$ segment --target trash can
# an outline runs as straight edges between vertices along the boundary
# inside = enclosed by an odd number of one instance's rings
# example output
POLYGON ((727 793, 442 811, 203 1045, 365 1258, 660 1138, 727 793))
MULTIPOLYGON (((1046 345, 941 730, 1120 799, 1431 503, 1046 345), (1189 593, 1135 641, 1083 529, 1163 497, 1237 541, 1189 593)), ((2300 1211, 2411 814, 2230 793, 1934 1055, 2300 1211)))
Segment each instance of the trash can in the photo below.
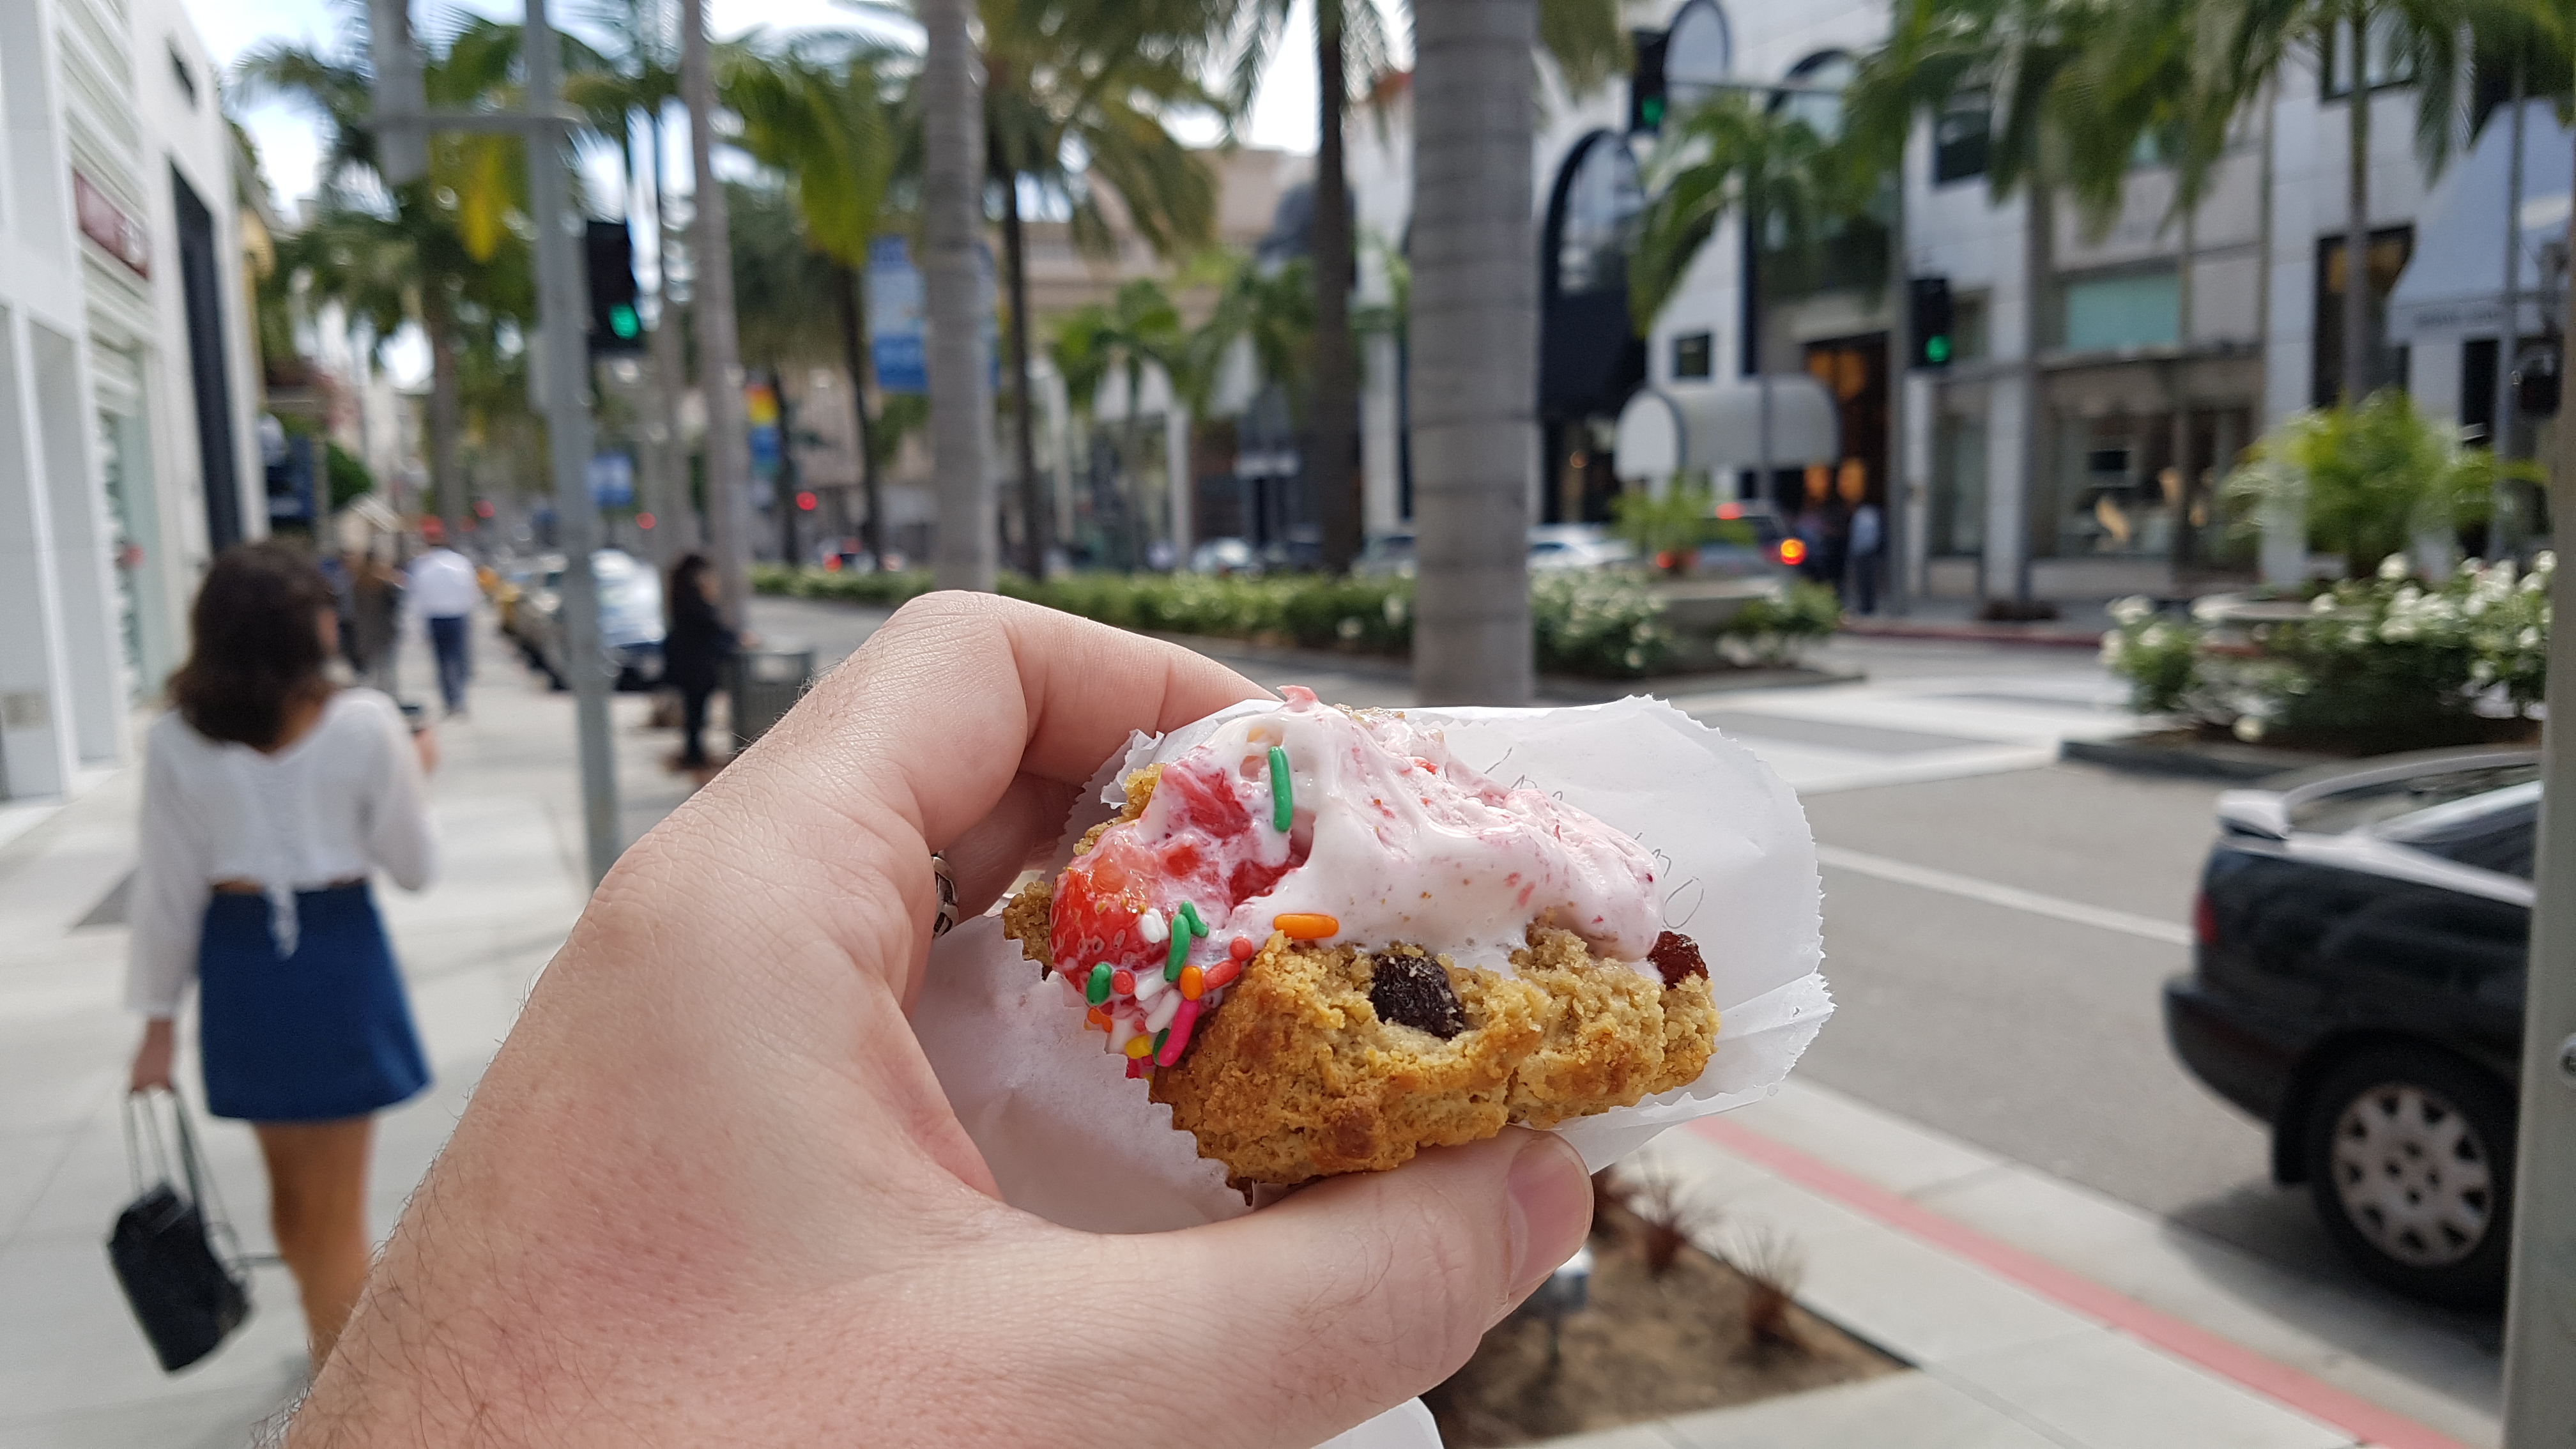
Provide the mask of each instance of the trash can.
POLYGON ((786 714, 813 682, 814 652, 810 647, 742 649, 731 657, 728 681, 731 727, 737 749, 750 745, 786 714))

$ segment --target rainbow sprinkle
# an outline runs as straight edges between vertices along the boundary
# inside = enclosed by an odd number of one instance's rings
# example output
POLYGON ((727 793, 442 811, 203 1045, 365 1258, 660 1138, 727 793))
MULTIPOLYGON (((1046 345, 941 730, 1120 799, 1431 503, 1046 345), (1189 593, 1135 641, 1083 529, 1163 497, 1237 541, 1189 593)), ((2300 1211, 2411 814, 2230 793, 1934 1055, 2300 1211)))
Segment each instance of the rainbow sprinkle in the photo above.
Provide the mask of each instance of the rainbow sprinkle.
POLYGON ((1290 830, 1293 819, 1293 787, 1287 755, 1282 746, 1272 745, 1268 751, 1269 771, 1273 797, 1273 826, 1283 834, 1290 830))

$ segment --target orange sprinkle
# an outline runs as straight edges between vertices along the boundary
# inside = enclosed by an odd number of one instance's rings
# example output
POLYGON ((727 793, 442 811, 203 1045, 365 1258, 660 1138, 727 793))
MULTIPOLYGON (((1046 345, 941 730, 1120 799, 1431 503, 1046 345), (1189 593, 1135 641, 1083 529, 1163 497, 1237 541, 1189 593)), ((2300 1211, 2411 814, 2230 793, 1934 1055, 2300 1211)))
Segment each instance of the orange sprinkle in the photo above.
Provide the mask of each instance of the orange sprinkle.
POLYGON ((1150 1054, 1154 1048, 1151 1035, 1140 1035, 1130 1039, 1124 1050, 1124 1054, 1132 1060, 1140 1060, 1150 1054))
POLYGON ((1194 964, 1184 966, 1177 984, 1181 997, 1189 1002, 1199 1000, 1204 989, 1204 977, 1200 967, 1194 964))
POLYGON ((1105 1009, 1100 1007, 1091 1007, 1086 1014, 1086 1029, 1111 1030, 1111 1020, 1105 1009))
POLYGON ((1334 916, 1317 913, 1286 913, 1274 916, 1273 927, 1293 940, 1314 940, 1333 936, 1340 931, 1338 920, 1334 916))

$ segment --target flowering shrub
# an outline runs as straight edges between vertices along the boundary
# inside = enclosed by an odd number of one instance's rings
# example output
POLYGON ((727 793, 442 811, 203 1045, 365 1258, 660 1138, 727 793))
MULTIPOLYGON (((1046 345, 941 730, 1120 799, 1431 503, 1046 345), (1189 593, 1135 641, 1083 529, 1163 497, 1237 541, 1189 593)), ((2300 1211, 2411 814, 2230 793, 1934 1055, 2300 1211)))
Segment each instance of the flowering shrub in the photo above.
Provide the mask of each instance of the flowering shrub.
POLYGON ((1775 667, 1793 666, 1806 647, 1841 627, 1842 612, 1839 596, 1829 587, 1801 580, 1789 583, 1779 597, 1751 600, 1719 631, 1730 655, 1745 663, 1775 667))
POLYGON ((2413 578, 2404 555, 2391 554, 2371 578, 2337 582, 2310 599, 2302 616, 2251 621, 2167 619, 2140 599, 2113 605, 2115 627, 2104 638, 2104 663, 2131 683, 2133 706, 2143 712, 2186 714, 2250 741, 2287 736, 2389 748, 2481 738, 2496 716, 2525 717, 2543 696, 2552 555, 2543 552, 2525 574, 2508 561, 2468 564, 2441 584, 2413 578))
POLYGON ((1563 572, 1538 576, 1531 585, 1531 607, 1539 669, 1608 677, 1635 677, 1653 672, 1670 657, 1674 635, 1660 619, 1665 606, 1641 581, 1625 575, 1563 572))

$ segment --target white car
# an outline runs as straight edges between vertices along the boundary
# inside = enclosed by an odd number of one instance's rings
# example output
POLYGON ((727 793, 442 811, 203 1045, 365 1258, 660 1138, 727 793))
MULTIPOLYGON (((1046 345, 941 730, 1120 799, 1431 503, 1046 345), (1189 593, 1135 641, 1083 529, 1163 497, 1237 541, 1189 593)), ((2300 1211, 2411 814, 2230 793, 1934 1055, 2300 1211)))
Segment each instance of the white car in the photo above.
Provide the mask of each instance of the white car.
POLYGON ((1528 567, 1532 573, 1604 568, 1632 562, 1636 552, 1628 542, 1611 536, 1604 527, 1594 524, 1555 524, 1533 527, 1529 532, 1528 567))

